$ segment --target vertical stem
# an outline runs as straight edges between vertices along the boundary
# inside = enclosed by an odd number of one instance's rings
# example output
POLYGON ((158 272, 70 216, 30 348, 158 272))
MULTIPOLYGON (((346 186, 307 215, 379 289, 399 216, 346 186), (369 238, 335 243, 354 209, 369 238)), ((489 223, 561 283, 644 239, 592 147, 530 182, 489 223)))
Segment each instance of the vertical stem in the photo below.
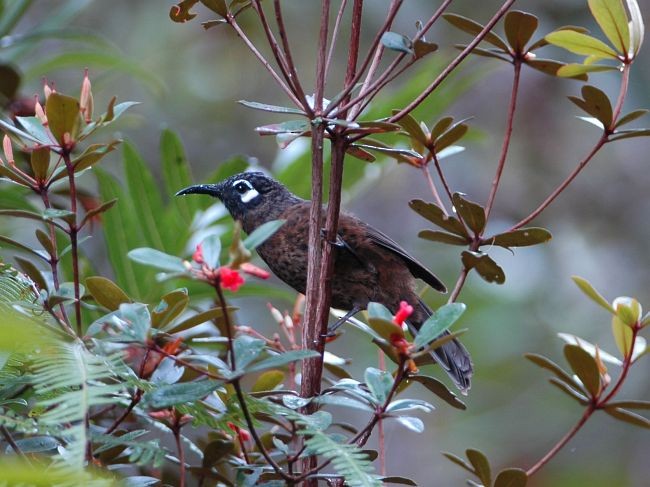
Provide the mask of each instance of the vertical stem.
POLYGON ((181 430, 180 425, 176 424, 173 429, 173 433, 178 451, 180 468, 179 474, 180 478, 179 482, 179 487, 185 487, 186 468, 185 463, 185 457, 184 450, 182 444, 181 434, 181 430))
POLYGON ((75 301, 74 302, 76 327, 78 337, 82 336, 81 306, 80 295, 79 257, 78 250, 77 205, 77 197, 74 167, 71 162, 69 149, 64 149, 62 156, 67 169, 68 175, 70 194, 70 201, 71 211, 74 215, 72 223, 69 224, 69 231, 71 246, 71 255, 73 271, 73 281, 75 301))
POLYGON ((485 217, 487 221, 491 212, 498 187, 506 161, 513 129, 514 115, 515 115, 521 68, 521 62, 518 58, 514 60, 514 75, 505 131, 502 146, 501 153, 495 176, 493 180, 489 196, 485 208, 485 217))

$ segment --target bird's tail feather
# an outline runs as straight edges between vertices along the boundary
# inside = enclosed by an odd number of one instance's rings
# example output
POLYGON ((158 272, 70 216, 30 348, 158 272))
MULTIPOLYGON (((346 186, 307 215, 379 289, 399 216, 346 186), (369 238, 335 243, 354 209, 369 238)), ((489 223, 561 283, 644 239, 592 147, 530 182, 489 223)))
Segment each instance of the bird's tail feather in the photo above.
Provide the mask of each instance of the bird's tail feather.
MULTIPOLYGON (((464 393, 471 387, 471 378, 473 371, 473 367, 469 353, 458 339, 453 339, 433 351, 432 354, 435 360, 447 373, 457 387, 464 393)), ((423 302, 419 299, 419 304, 424 314, 428 317, 432 315, 431 309, 423 302)), ((424 321, 420 323, 413 323, 413 326, 418 330, 424 321)), ((449 331, 445 331, 441 336, 450 335, 449 331)))

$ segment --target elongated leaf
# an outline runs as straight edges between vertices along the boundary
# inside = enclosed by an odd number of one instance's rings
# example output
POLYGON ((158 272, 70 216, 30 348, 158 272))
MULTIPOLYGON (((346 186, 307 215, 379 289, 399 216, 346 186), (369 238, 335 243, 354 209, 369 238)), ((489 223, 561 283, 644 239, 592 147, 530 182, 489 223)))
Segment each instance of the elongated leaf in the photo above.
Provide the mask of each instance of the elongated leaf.
POLYGON ((441 453, 448 459, 457 465, 471 473, 475 474, 474 468, 463 459, 458 456, 448 452, 441 453))
MULTIPOLYGON (((409 136, 419 142, 420 144, 425 145, 427 144, 427 137, 421 127, 418 123, 412 116, 408 114, 403 117, 397 122, 403 130, 407 132, 409 136)), ((393 110, 393 115, 399 112, 399 110, 393 110)))
POLYGON ((467 132, 469 128, 468 124, 461 123, 464 121, 460 121, 455 124, 434 141, 434 147, 436 152, 440 152, 446 148, 454 144, 464 136, 467 132))
POLYGON ((485 486, 491 485, 492 481, 491 470, 489 462, 487 458, 481 451, 473 449, 467 449, 465 453, 468 459, 474 468, 475 473, 483 483, 485 486))
POLYGON ((433 241, 455 245, 459 245, 464 246, 470 243, 468 239, 463 237, 448 233, 444 232, 428 230, 423 230, 418 233, 418 237, 428 240, 433 241))
MULTIPOLYGON (((56 218, 56 214, 52 212, 45 211, 42 215, 40 214, 24 210, 10 210, 0 209, 0 216, 8 216, 28 219, 37 221, 50 223, 63 230, 65 230, 65 228, 61 223, 51 218, 56 218)), ((69 212, 65 213, 69 215, 69 212)))
POLYGON ((630 55, 636 56, 643 42, 645 28, 643 19, 637 0, 626 0, 626 2, 630 16, 630 22, 629 27, 631 35, 630 55))
POLYGON ((245 100, 239 100, 239 103, 247 107, 264 111, 272 112, 277 113, 287 113, 303 115, 305 114, 302 110, 295 108, 279 106, 266 104, 264 103, 247 101, 245 100))
POLYGON ((279 367, 295 361, 302 360, 319 356, 318 352, 311 350, 294 350, 275 355, 260 361, 254 364, 250 367, 248 367, 247 372, 259 371, 262 370, 279 367))
POLYGON ((201 380, 199 381, 187 382, 163 385, 152 391, 145 394, 143 400, 150 407, 154 409, 162 409, 177 405, 195 401, 203 398, 214 391, 222 385, 223 381, 211 380, 201 380))
MULTIPOLYGON (((559 71, 568 65, 558 61, 547 59, 536 58, 534 59, 528 59, 524 61, 530 67, 546 74, 553 76, 560 76, 559 71)), ((586 74, 581 72, 570 76, 565 76, 583 81, 587 81, 588 77, 586 74)), ((587 65, 579 64, 574 64, 576 65, 579 69, 587 65)))
POLYGON ((649 110, 645 109, 637 109, 619 118, 615 125, 615 128, 619 127, 623 125, 631 122, 647 114, 649 110))
POLYGON ((346 153, 358 159, 362 160, 366 162, 375 162, 376 158, 374 155, 362 148, 357 146, 356 144, 351 144, 346 151, 346 153))
POLYGON ((606 413, 615 418, 633 425, 639 426, 650 429, 650 420, 642 416, 627 410, 615 407, 611 408, 607 407, 603 409, 606 413))
POLYGON ((386 400, 393 384, 393 378, 389 372, 370 367, 365 370, 364 379, 369 389, 376 401, 376 404, 383 404, 386 400))
POLYGON ((588 0, 588 4, 592 14, 604 33, 612 44, 622 54, 628 53, 630 46, 630 35, 627 16, 621 0, 588 0))
POLYGON ((443 400, 448 404, 457 409, 466 410, 466 405, 440 381, 432 377, 424 375, 413 375, 415 376, 410 376, 408 380, 417 382, 421 384, 431 392, 443 400))
POLYGON ((253 250, 263 243, 275 233, 279 228, 283 226, 286 221, 281 219, 267 222, 255 229, 243 242, 244 246, 249 250, 253 250))
POLYGON ((449 129, 453 122, 453 117, 444 117, 437 122, 433 127, 430 134, 431 139, 434 140, 436 139, 443 133, 448 129, 449 129))
POLYGON ((571 63, 560 67, 557 71, 557 76, 568 78, 582 79, 586 81, 586 74, 594 72, 614 71, 618 69, 616 66, 596 64, 587 65, 585 64, 577 64, 571 63))
POLYGON ((189 297, 186 289, 177 289, 162 296, 160 303, 156 306, 152 312, 152 327, 159 329, 166 327, 169 324, 185 310, 189 303, 189 297))
POLYGON ((40 144, 45 145, 53 143, 51 136, 43 125, 41 120, 34 116, 29 117, 16 117, 16 119, 23 129, 40 144))
POLYGON ((459 193, 454 193, 452 200, 455 209, 459 215, 471 230, 477 235, 481 233, 485 227, 486 221, 484 208, 478 204, 466 199, 459 193))
POLYGON ((440 336, 445 331, 451 327, 465 311, 466 307, 463 303, 450 303, 444 305, 434 312, 432 316, 425 321, 415 337, 413 344, 415 348, 419 349, 425 346, 440 336))
POLYGON ((601 389, 601 384, 599 370, 594 358, 589 353, 578 346, 569 344, 564 347, 564 354, 574 373, 575 373, 592 396, 596 397, 599 393, 601 389))
POLYGON ((572 377, 566 372, 558 365, 545 356, 533 353, 526 353, 524 356, 536 365, 550 371, 555 375, 561 380, 567 384, 575 386, 576 384, 572 377))
POLYGON ((593 301, 611 313, 615 313, 614 309, 608 301, 585 279, 578 276, 572 276, 572 279, 581 290, 593 301))
POLYGON ((610 141, 619 140, 636 137, 643 137, 650 136, 650 129, 635 129, 631 130, 617 131, 614 136, 609 139, 610 141))
POLYGON ((304 120, 292 120, 284 122, 257 127, 254 130, 261 135, 273 135, 290 133, 291 134, 297 134, 308 133, 311 129, 309 122, 304 120))
POLYGON ((504 22, 504 28, 508 41, 513 49, 516 53, 525 53, 525 47, 538 27, 538 21, 537 17, 531 14, 517 10, 513 10, 506 14, 504 22))
POLYGON ((90 221, 95 217, 103 213, 113 207, 117 203, 117 199, 113 199, 106 202, 90 210, 85 214, 81 224, 82 228, 88 221, 90 221))
POLYGON ((261 354, 265 346, 265 341, 246 335, 241 335, 234 340, 233 347, 236 360, 236 366, 239 371, 243 370, 261 354))
POLYGON ((7 244, 29 253, 36 256, 45 261, 48 262, 48 256, 43 252, 32 248, 8 237, 0 235, 0 242, 7 244))
POLYGON ((601 58, 617 59, 617 53, 609 46, 598 39, 586 34, 569 30, 560 30, 548 34, 545 38, 549 43, 565 49, 576 54, 587 56, 594 56, 601 58))
POLYGON ((187 271, 182 259, 151 248, 137 248, 128 252, 128 257, 132 260, 139 263, 166 271, 183 273, 187 271))
MULTIPOLYGON (((167 129, 162 131, 160 142, 160 149, 162 160, 163 178, 166 195, 172 195, 181 189, 190 186, 192 182, 190 171, 184 148, 179 136, 170 130, 167 129)), ((173 219, 177 224, 172 227, 176 233, 174 238, 178 239, 181 231, 187 232, 188 224, 193 218, 196 211, 200 209, 200 198, 176 198, 173 207, 176 213, 173 219)))
MULTIPOLYGON (((444 14, 443 18, 456 27, 461 30, 475 36, 483 30, 484 26, 468 18, 455 14, 444 14)), ((489 31, 483 40, 493 45, 507 53, 509 51, 506 42, 499 36, 489 31)))
MULTIPOLYGON (((221 307, 216 307, 194 315, 187 319, 172 326, 168 325, 169 326, 162 327, 162 331, 172 334, 182 331, 188 330, 203 323, 223 317, 223 311, 221 307)), ((230 314, 237 310, 237 307, 228 306, 226 311, 230 314)))
POLYGON ((46 281, 41 272, 31 260, 24 259, 15 255, 14 258, 17 263, 22 271, 33 281, 39 289, 47 290, 48 287, 46 281))
POLYGON ((96 301, 103 306, 112 311, 119 309, 119 306, 124 303, 130 303, 131 300, 125 292, 114 283, 105 277, 97 276, 89 277, 84 281, 87 289, 96 301))
POLYGON ((532 228, 525 228, 496 235, 492 237, 484 239, 486 244, 496 245, 508 248, 511 247, 519 247, 535 245, 549 241, 553 237, 547 229, 531 227, 532 228))
POLYGON ((618 408, 637 409, 650 410, 650 401, 636 400, 624 400, 622 401, 611 401, 607 403, 606 408, 618 408))
POLYGON ((525 487, 527 483, 528 476, 524 470, 516 468, 509 468, 503 470, 499 472, 495 480, 493 487, 525 487))
POLYGON ((421 58, 433 52, 437 51, 439 46, 434 43, 421 40, 416 40, 413 44, 413 50, 416 58, 421 58))
POLYGON ((433 203, 427 203, 422 200, 417 199, 409 201, 410 208, 426 219, 440 227, 452 233, 468 239, 470 237, 464 227, 458 219, 453 216, 449 216, 444 214, 443 210, 433 203))

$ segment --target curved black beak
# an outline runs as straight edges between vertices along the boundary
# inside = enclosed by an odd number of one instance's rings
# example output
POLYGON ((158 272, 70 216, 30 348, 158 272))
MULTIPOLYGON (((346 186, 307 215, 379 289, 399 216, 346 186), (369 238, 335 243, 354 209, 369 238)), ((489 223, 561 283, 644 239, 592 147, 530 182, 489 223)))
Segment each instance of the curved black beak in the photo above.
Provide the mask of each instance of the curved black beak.
POLYGON ((181 190, 176 193, 176 196, 191 194, 206 194, 221 199, 222 195, 222 188, 220 184, 201 184, 199 185, 194 185, 181 190))

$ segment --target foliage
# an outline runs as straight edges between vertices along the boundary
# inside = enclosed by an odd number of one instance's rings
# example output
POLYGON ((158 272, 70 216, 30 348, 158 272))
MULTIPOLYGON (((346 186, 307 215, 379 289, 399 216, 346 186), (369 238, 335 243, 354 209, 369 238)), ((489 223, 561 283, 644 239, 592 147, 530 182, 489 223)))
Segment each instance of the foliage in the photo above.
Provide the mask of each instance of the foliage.
MULTIPOLYGON (((491 254, 493 247, 511 249, 549 242, 550 231, 528 225, 566 189, 602 147, 617 140, 648 135, 648 129, 620 129, 647 113, 641 109, 622 114, 631 69, 642 45, 644 28, 636 0, 589 0, 588 5, 607 42, 591 36, 580 27, 564 27, 533 41, 539 23, 535 15, 510 9, 508 0, 485 25, 449 12, 443 19, 473 38, 453 60, 430 62, 441 73, 382 100, 384 87, 414 64, 437 55, 439 45, 425 39, 426 32, 444 14, 448 1, 411 35, 389 30, 402 2, 393 2, 364 59, 360 54, 361 2, 352 2, 348 70, 337 96, 324 100, 328 37, 323 34, 317 47, 320 70, 313 95, 306 95, 294 65, 279 2, 273 4, 279 44, 260 1, 200 0, 218 19, 205 22, 204 27, 230 27, 262 62, 293 106, 241 101, 246 107, 288 117, 283 121, 258 127, 258 134, 276 137, 282 149, 304 137, 313 140, 311 156, 303 154, 278 172, 278 178, 306 197, 312 189, 312 215, 325 222, 325 240, 335 241, 341 190, 363 183, 365 165, 355 166, 342 184, 345 154, 369 163, 385 158, 409 165, 427 179, 434 201, 411 200, 411 209, 435 227, 418 234, 427 241, 464 248, 457 255, 461 271, 447 303, 438 308, 414 336, 401 326, 414 308, 405 302, 395 316, 380 303, 370 303, 365 320, 349 319, 390 363, 378 367, 364 364, 363 380, 353 379, 346 360, 324 351, 325 342, 338 339, 320 332, 327 319, 328 251, 314 261, 322 242, 317 231, 304 315, 300 296, 291 314, 268 306, 278 331, 267 337, 254 326, 240 326, 226 296, 262 295, 267 299, 296 297, 287 291, 247 281, 270 276, 251 262, 253 251, 286 223, 271 221, 243 239, 239 223, 231 224, 221 205, 197 198, 171 198, 193 181, 181 139, 171 129, 161 132, 161 185, 134 144, 122 143, 124 184, 101 166, 122 140, 97 141, 135 103, 110 101, 98 117, 87 71, 78 97, 68 96, 45 84, 43 105, 36 100, 33 115, 0 118, 3 137, 2 183, 14 185, 16 202, 32 195, 31 201, 0 209, 1 216, 23 219, 34 226, 38 249, 13 236, 0 236, 0 241, 17 252, 14 265, 0 266, 0 432, 14 461, 2 465, 4 482, 42 485, 45 477, 59 485, 149 485, 177 477, 183 486, 189 476, 223 485, 315 485, 319 480, 365 486, 393 483, 414 486, 412 479, 384 475, 383 436, 380 432, 379 453, 364 449, 371 435, 390 420, 417 434, 425 430, 419 414, 434 412, 433 403, 408 396, 417 382, 435 399, 461 411, 467 407, 443 382, 421 371, 431 360, 431 353, 465 331, 451 328, 465 320, 466 305, 457 301, 472 270, 487 282, 504 283, 507 275, 491 254), (510 143, 523 68, 584 82, 595 71, 620 71, 620 91, 615 103, 598 87, 586 83, 571 100, 599 130, 599 139, 573 172, 534 211, 506 230, 494 229, 491 218, 510 143), (470 132, 469 122, 434 110, 422 121, 416 111, 432 92, 458 97, 465 87, 440 85, 469 54, 509 63, 514 73, 503 146, 486 204, 451 188, 441 161, 465 149, 457 144, 470 132), (93 225, 101 225, 114 279, 99 274, 81 246, 93 225), (238 20, 245 14, 257 18, 278 66, 267 62, 238 20), (535 51, 550 44, 587 57, 582 64, 536 58, 535 51), (335 420, 339 408, 364 413, 364 424, 351 426, 335 420), (99 195, 86 195, 78 186, 79 178, 95 173, 99 195), (190 426, 205 426, 210 432, 198 438, 185 434, 190 426), (328 215, 321 214, 324 191, 329 191, 328 215), (188 450, 200 457, 200 467, 185 458, 188 450), (172 439, 176 448, 162 443, 159 434, 172 439), (305 163, 311 169, 312 185, 305 179, 305 163), (502 17, 504 36, 494 30, 502 17), (132 475, 157 471, 156 477, 132 475)), ((648 401, 618 398, 622 385, 649 347, 641 333, 650 323, 637 299, 619 296, 610 304, 586 279, 574 278, 580 290, 609 313, 618 357, 574 335, 561 334, 568 369, 535 352, 525 357, 554 376, 549 381, 585 409, 579 423, 531 468, 508 467, 496 472, 482 451, 466 449, 467 461, 448 452, 444 455, 487 487, 521 486, 562 449, 597 410, 636 427, 649 428, 648 401), (621 369, 613 381, 605 364, 621 369)), ((10 32, 30 3, 17 2, 0 14, 0 35, 10 32)), ((222 163, 206 182, 217 182, 250 166, 247 159, 235 158, 222 163)), ((192 21, 198 0, 184 0, 170 10, 172 21, 192 21)), ((9 99, 15 96, 20 76, 2 66, 10 83, 2 88, 9 99)), ((37 30, 30 39, 9 37, 10 45, 26 48, 47 33, 37 30)), ((54 59, 54 64, 87 59, 87 53, 54 59)), ((91 53, 94 61, 111 62, 111 54, 91 53)), ((122 68, 145 75, 118 55, 122 68)))

